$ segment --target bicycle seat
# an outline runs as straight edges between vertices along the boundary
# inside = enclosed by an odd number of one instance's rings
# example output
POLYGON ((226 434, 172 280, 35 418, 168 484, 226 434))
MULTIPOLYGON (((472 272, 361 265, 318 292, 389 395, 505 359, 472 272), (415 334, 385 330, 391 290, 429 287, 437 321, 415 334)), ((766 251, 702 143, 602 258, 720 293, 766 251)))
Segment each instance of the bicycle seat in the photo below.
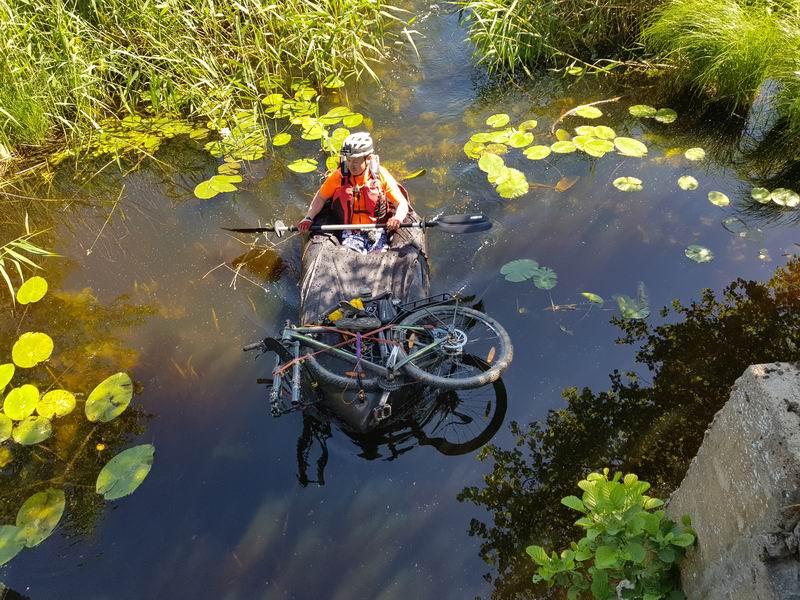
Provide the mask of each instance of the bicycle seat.
POLYGON ((380 328, 382 324, 380 320, 375 317, 368 316, 364 317, 356 317, 352 318, 344 317, 335 321, 335 326, 339 329, 345 329, 355 331, 368 331, 380 328))

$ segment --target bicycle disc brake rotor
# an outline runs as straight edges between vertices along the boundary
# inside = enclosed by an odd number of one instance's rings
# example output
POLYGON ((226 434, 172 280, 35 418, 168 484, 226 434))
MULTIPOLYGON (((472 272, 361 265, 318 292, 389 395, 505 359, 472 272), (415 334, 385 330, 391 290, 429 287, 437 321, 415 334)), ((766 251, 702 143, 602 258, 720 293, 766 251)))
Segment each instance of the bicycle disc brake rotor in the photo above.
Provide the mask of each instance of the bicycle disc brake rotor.
POLYGON ((439 345, 441 351, 449 355, 457 355, 462 353, 464 347, 468 340, 466 333, 459 329, 453 328, 449 330, 441 328, 435 328, 432 333, 433 336, 436 341, 443 339, 445 340, 439 345))

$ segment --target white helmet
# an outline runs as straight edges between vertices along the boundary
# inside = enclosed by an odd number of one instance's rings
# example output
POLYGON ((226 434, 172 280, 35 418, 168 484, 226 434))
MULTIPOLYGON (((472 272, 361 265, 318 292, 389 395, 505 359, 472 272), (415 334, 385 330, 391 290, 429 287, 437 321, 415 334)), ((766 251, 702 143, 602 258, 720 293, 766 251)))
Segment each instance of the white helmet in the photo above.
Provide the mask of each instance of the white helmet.
POLYGON ((358 132, 349 135, 344 141, 342 146, 341 151, 345 158, 358 158, 372 154, 374 150, 373 141, 368 132, 358 132))

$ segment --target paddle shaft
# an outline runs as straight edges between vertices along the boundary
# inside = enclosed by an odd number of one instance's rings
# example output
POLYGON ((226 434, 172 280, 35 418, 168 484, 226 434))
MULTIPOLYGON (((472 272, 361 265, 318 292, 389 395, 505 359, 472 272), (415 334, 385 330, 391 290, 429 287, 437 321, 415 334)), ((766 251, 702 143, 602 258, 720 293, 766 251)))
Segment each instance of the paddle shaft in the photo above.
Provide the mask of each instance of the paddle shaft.
MULTIPOLYGON (((336 224, 332 225, 315 225, 310 227, 309 231, 333 232, 351 230, 367 230, 384 229, 388 226, 385 224, 336 224)), ((243 233, 284 232, 296 232, 300 229, 295 225, 289 226, 279 226, 251 228, 225 228, 225 230, 243 233)), ((403 223, 398 227, 405 228, 422 228, 435 226, 437 222, 427 222, 403 223)))

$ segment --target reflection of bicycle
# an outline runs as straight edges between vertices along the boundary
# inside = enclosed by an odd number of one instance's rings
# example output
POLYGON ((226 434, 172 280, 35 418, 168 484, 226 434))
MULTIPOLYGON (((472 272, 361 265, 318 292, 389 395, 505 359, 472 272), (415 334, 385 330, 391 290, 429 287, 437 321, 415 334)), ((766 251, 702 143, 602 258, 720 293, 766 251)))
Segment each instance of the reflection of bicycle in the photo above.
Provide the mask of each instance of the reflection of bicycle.
MULTIPOLYGON (((245 350, 259 349, 277 353, 269 402, 274 417, 295 410, 306 410, 313 407, 333 416, 351 433, 362 435, 399 421, 413 409, 424 410, 432 404, 421 400, 427 395, 446 398, 445 391, 460 391, 476 389, 496 382, 512 360, 513 348, 507 332, 493 319, 479 311, 463 306, 459 299, 444 295, 402 304, 387 294, 339 303, 323 314, 322 323, 308 326, 286 325, 280 339, 272 338, 247 346, 245 350), (420 387, 431 388, 420 397, 420 387)), ((463 417, 450 416, 464 419, 464 426, 472 422, 463 417)), ((451 400, 461 396, 450 394, 451 400)))

